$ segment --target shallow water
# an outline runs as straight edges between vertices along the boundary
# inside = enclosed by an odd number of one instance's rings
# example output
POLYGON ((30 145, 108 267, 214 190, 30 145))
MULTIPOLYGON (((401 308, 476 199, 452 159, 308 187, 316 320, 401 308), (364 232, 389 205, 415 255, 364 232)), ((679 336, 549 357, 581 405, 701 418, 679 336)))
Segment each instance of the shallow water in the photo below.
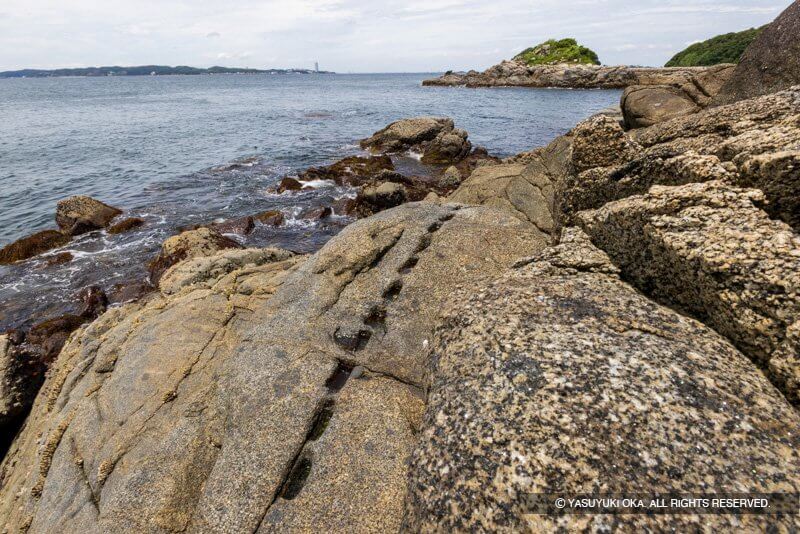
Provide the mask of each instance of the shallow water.
MULTIPOLYGON (((453 116, 457 126, 468 130, 474 144, 487 147, 494 155, 505 156, 545 144, 589 115, 618 102, 620 91, 504 89, 422 88, 420 82, 431 75, 290 75, 27 79, 0 80, 0 246, 38 230, 52 227, 56 201, 74 194, 88 194, 125 210, 126 215, 144 217, 145 227, 116 237, 101 232, 85 235, 51 254, 70 250, 76 258, 63 266, 46 266, 47 256, 0 269, 0 331, 70 309, 75 292, 91 283, 107 288, 121 281, 146 278, 145 263, 156 253, 161 242, 181 226, 249 214, 269 209, 281 209, 288 217, 287 225, 277 228, 260 226, 244 243, 257 246, 276 245, 299 251, 314 251, 350 221, 336 217, 324 223, 301 220, 300 212, 354 192, 345 188, 327 187, 316 191, 273 195, 267 190, 284 176, 359 152, 357 141, 396 119, 419 115, 453 116)), ((404 161, 401 166, 413 169, 414 161, 404 161)))

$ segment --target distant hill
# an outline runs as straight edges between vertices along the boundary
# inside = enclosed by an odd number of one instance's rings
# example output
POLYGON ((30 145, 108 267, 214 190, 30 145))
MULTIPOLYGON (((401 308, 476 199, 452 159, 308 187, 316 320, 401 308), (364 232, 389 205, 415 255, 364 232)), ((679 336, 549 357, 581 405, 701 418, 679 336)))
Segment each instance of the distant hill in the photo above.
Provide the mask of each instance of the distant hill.
POLYGON ((288 74, 292 73, 309 74, 332 74, 331 72, 306 69, 276 69, 262 70, 246 68, 232 68, 216 66, 207 69, 184 66, 171 67, 167 66, 149 65, 145 66, 122 67, 118 66, 77 68, 46 70, 28 69, 0 72, 0 78, 31 78, 76 76, 81 77, 128 76, 167 75, 192 75, 215 74, 288 74))
POLYGON ((765 27, 761 27, 720 35, 699 43, 695 43, 673 57, 665 66, 672 67, 707 66, 724 63, 738 63, 745 50, 758 36, 765 27))
POLYGON ((534 47, 528 48, 513 58, 515 60, 524 62, 529 65, 542 65, 568 63, 591 64, 599 65, 600 61, 596 53, 589 48, 579 45, 575 39, 571 38, 567 38, 559 40, 551 39, 534 47))

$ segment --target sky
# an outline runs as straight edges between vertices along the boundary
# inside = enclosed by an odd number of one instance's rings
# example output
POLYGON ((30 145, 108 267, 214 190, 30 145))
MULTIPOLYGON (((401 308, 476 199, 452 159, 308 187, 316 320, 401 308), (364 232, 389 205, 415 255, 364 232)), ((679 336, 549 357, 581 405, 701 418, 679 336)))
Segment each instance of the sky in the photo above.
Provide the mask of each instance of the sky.
POLYGON ((663 65, 670 57, 692 43, 722 33, 741 30, 770 22, 791 3, 785 0, 413 0, 4 0, 0 1, 0 70, 146 64, 270 68, 311 68, 317 60, 321 69, 339 72, 437 72, 445 70, 484 69, 548 38, 574 37, 597 52, 603 64, 663 65))

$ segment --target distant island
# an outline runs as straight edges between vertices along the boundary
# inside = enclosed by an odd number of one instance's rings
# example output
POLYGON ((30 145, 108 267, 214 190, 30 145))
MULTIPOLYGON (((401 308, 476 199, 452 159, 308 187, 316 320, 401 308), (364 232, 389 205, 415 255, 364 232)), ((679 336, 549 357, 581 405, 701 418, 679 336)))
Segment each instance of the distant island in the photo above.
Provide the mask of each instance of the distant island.
POLYGON ((0 78, 35 78, 58 77, 94 77, 117 76, 149 76, 182 75, 235 74, 334 74, 333 72, 308 69, 273 69, 263 70, 247 68, 233 68, 216 66, 209 68, 198 68, 186 66, 178 66, 174 67, 153 65, 127 67, 115 66, 55 69, 51 70, 28 69, 0 72, 0 78))

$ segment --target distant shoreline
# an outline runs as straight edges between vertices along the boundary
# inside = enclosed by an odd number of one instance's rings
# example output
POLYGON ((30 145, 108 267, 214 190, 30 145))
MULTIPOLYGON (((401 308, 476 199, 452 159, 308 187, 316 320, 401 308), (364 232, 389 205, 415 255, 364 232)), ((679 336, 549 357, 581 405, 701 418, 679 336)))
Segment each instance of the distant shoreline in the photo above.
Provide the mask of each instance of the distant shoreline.
POLYGON ((150 65, 146 66, 124 67, 119 66, 54 69, 24 69, 0 72, 0 78, 43 78, 66 77, 103 77, 136 76, 161 76, 184 75, 247 74, 335 74, 334 72, 309 69, 265 69, 235 68, 221 67, 199 68, 183 66, 171 67, 167 66, 150 65))

